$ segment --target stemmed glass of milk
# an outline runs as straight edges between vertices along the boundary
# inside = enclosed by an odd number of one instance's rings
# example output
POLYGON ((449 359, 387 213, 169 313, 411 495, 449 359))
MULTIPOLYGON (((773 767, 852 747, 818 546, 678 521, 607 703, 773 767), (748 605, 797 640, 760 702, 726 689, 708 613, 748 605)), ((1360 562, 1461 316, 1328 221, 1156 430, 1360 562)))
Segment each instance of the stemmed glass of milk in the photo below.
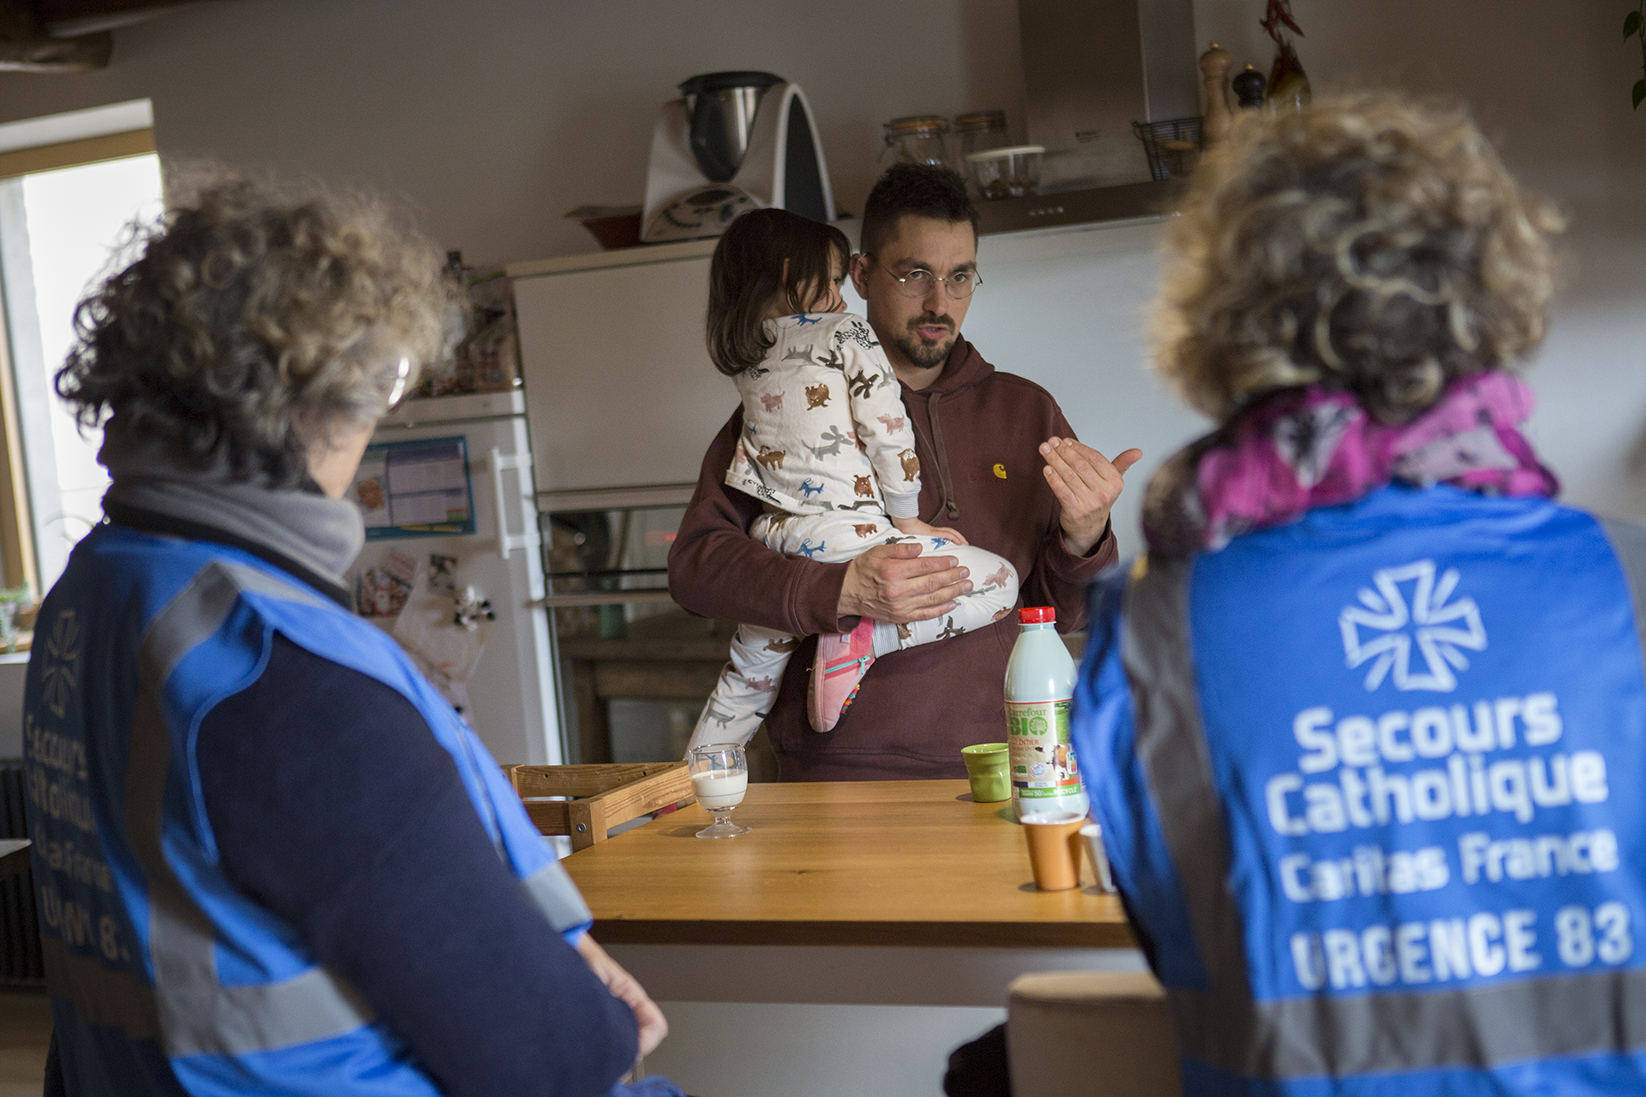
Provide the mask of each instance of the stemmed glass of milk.
POLYGON ((710 744, 690 749, 688 761, 694 795, 702 806, 713 814, 716 820, 712 825, 697 833, 698 838, 729 838, 749 833, 750 828, 733 823, 726 817, 744 798, 747 786, 747 765, 743 746, 735 744, 710 744))

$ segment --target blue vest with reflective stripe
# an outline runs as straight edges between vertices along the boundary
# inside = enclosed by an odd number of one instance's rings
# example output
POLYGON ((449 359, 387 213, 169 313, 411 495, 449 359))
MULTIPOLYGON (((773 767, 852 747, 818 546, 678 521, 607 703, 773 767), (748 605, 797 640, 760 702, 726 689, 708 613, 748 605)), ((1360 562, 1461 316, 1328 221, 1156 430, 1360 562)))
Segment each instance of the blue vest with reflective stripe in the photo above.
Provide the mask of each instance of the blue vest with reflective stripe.
POLYGON ((294 929, 236 891, 223 877, 195 763, 195 740, 201 721, 217 702, 251 684, 263 670, 275 631, 312 653, 376 679, 408 698, 452 757, 473 804, 497 849, 559 929, 579 933, 588 913, 486 749, 387 635, 286 574, 238 550, 103 526, 84 539, 40 611, 25 700, 25 743, 31 837, 57 1043, 69 1092, 77 1094, 433 1094, 439 1091, 351 988, 312 961, 294 929))
POLYGON ((1184 561, 1140 560, 1129 576, 1094 587, 1092 635, 1081 675, 1073 733, 1114 870, 1172 1006, 1182 1048, 1186 1091, 1249 1094, 1592 1093, 1646 1090, 1646 757, 1646 685, 1637 594, 1646 591, 1646 533, 1542 500, 1488 499, 1451 489, 1391 488, 1184 561))

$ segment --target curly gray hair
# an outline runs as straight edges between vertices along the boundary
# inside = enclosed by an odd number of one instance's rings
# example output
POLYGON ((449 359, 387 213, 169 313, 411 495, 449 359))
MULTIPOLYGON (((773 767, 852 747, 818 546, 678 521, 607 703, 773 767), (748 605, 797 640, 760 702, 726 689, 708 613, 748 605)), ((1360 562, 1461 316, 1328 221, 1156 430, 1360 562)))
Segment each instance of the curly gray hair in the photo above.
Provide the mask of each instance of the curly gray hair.
POLYGON ((1278 120, 1248 113, 1225 143, 1203 159, 1188 187, 1182 214, 1168 230, 1165 272, 1154 325, 1156 368, 1196 408, 1222 423, 1267 391, 1313 383, 1354 393, 1371 414, 1387 422, 1402 422, 1427 408, 1455 378, 1511 365, 1542 342, 1553 283, 1551 236, 1563 226, 1552 208, 1521 193, 1487 141, 1462 110, 1427 108, 1388 93, 1337 97, 1278 120))
POLYGON ((138 259, 105 280, 80 303, 74 316, 78 340, 55 377, 56 389, 88 427, 115 413, 126 430, 163 440, 173 462, 187 469, 225 469, 231 479, 291 487, 307 474, 307 452, 339 430, 368 425, 387 411, 394 393, 415 384, 419 371, 451 350, 462 315, 434 244, 400 223, 386 205, 368 198, 286 191, 218 171, 196 186, 193 198, 171 205, 161 223, 140 239, 138 259))

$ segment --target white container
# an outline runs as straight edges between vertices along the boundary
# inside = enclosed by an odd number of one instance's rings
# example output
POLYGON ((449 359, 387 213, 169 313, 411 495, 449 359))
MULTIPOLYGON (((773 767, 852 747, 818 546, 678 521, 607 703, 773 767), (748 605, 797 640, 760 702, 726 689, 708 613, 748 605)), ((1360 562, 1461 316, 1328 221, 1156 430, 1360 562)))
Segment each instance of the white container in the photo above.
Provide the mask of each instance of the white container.
POLYGON ((1079 831, 1087 854, 1096 888, 1107 893, 1115 893, 1117 889, 1113 881, 1100 826, 1092 822, 1087 822, 1079 831))
POLYGON ((1019 610, 1020 632, 1007 666, 1005 696, 1013 806, 1019 817, 1028 813, 1064 811, 1087 815, 1089 805, 1070 737, 1070 717, 1077 672, 1073 659, 1055 629, 1055 610, 1051 607, 1031 607, 1019 610))
POLYGON ((1044 146, 1034 145, 990 149, 970 154, 965 159, 973 185, 984 199, 993 200, 1022 197, 1034 194, 1039 186, 1044 146))

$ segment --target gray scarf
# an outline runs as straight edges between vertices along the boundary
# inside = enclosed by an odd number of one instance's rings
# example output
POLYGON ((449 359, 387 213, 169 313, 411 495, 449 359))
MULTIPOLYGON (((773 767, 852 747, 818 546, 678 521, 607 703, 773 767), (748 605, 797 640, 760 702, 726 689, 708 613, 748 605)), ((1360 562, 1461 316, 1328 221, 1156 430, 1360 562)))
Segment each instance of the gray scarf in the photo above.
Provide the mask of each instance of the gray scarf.
POLYGON ((344 574, 364 545, 363 518, 357 506, 348 500, 330 500, 313 487, 281 490, 262 484, 229 481, 221 470, 196 471, 179 468, 169 460, 163 444, 136 436, 117 416, 108 422, 99 458, 114 480, 103 502, 215 529, 286 558, 340 587, 345 587, 344 574))

